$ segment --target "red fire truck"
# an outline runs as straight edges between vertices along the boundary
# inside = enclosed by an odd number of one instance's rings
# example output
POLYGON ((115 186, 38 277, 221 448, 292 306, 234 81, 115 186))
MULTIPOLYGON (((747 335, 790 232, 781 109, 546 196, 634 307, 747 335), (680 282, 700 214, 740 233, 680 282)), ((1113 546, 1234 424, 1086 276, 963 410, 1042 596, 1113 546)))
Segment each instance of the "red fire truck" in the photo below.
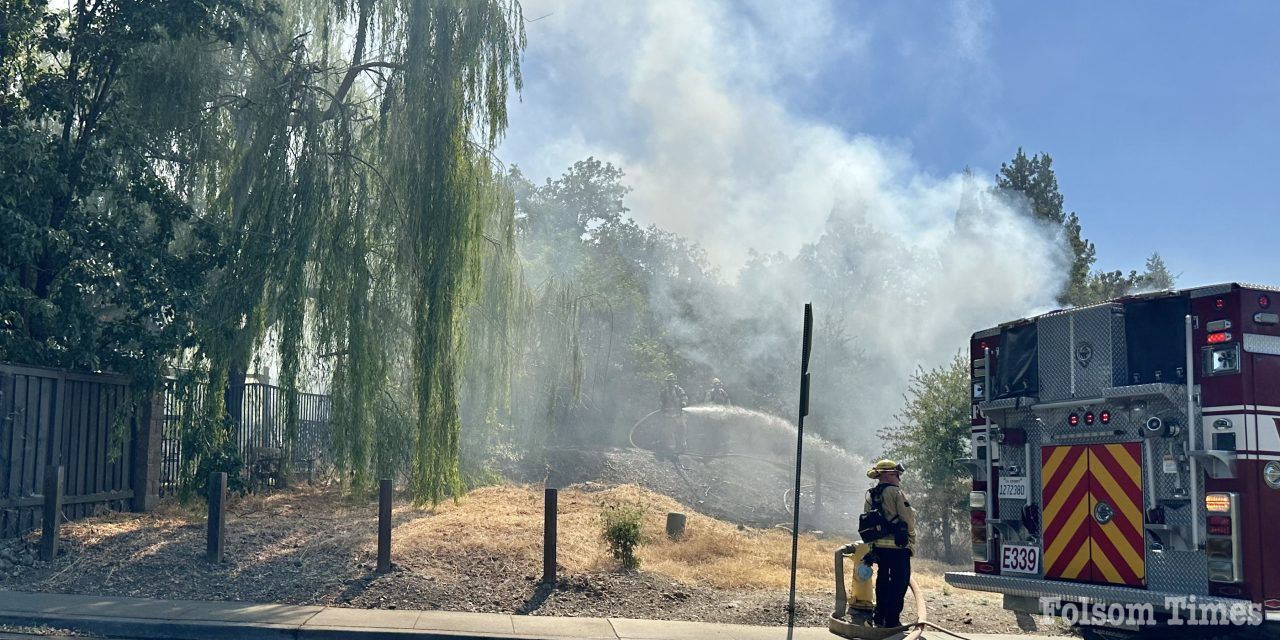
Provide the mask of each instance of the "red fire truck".
POLYGON ((946 574, 952 586, 1004 594, 1005 609, 1056 616, 1081 625, 1085 637, 1280 637, 1280 373, 1280 290, 1236 283, 1135 296, 1010 322, 972 335, 972 458, 964 460, 973 473, 970 499, 973 571, 946 574))

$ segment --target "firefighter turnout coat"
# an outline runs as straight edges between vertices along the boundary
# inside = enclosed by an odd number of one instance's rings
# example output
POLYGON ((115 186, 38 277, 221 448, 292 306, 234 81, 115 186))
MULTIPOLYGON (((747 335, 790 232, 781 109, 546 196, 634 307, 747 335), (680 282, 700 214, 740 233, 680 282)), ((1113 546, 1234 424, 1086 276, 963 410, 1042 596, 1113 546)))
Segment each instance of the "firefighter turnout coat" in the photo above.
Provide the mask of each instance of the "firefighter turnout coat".
MULTIPOLYGON (((906 548, 914 551, 916 539, 916 520, 914 511, 901 488, 895 485, 886 485, 882 490, 881 495, 885 518, 892 522, 896 518, 907 524, 908 539, 905 547, 898 545, 893 536, 889 536, 876 540, 871 543, 873 547, 884 548, 906 548)), ((864 503, 864 514, 873 510, 871 492, 868 491, 864 503)))

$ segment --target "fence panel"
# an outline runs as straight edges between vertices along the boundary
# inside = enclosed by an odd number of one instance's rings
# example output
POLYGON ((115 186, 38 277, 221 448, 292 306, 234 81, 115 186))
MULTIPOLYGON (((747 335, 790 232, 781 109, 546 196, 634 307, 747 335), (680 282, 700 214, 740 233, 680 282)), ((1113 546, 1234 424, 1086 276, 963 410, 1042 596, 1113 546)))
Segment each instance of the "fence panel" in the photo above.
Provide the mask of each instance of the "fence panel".
MULTIPOLYGON (((287 451, 291 452, 290 466, 297 472, 309 473, 327 457, 330 434, 330 399, 327 395, 297 392, 298 412, 298 426, 292 446, 287 446, 287 392, 277 386, 259 383, 247 383, 235 387, 227 394, 229 407, 239 406, 239 411, 232 415, 231 437, 239 454, 245 463, 245 478, 251 485, 263 479, 254 476, 257 461, 287 451)), ((174 495, 178 489, 182 460, 182 430, 185 424, 196 418, 204 407, 205 394, 210 393, 206 385, 196 384, 190 389, 178 390, 178 381, 170 380, 165 384, 164 425, 161 446, 163 460, 160 481, 161 496, 174 495)))
POLYGON ((129 379, 108 374, 82 374, 46 368, 0 364, 0 538, 17 536, 39 527, 45 466, 62 464, 66 469, 65 517, 72 519, 95 513, 104 508, 125 509, 130 498, 131 440, 135 415, 130 398, 129 379))

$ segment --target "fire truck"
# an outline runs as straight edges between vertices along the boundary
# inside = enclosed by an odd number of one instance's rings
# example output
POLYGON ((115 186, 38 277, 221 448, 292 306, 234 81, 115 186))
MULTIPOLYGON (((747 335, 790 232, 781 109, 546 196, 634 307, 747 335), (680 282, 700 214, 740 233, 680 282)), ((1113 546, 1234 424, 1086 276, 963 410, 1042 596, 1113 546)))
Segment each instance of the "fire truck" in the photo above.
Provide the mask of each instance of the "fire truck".
POLYGON ((946 582, 956 587, 1004 594, 1005 609, 1057 616, 1079 625, 1087 637, 1280 637, 1280 350, 1280 289, 1234 283, 1135 296, 1015 321, 973 334, 971 342, 972 457, 961 461, 972 470, 970 510, 973 571, 947 573, 946 582))

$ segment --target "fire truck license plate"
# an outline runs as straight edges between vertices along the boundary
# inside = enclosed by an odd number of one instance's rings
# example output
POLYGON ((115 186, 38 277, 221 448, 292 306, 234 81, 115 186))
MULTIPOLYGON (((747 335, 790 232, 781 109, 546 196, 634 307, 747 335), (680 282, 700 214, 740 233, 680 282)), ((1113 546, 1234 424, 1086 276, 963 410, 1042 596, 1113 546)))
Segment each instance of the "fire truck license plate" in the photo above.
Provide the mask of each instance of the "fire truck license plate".
POLYGON ((1038 574, 1040 550, 1036 546, 1024 546, 1006 545, 1002 547, 1001 562, 1001 572, 1038 574))
POLYGON ((1020 499, 1027 500, 1027 481, 1025 477, 999 477, 998 498, 1020 499))

